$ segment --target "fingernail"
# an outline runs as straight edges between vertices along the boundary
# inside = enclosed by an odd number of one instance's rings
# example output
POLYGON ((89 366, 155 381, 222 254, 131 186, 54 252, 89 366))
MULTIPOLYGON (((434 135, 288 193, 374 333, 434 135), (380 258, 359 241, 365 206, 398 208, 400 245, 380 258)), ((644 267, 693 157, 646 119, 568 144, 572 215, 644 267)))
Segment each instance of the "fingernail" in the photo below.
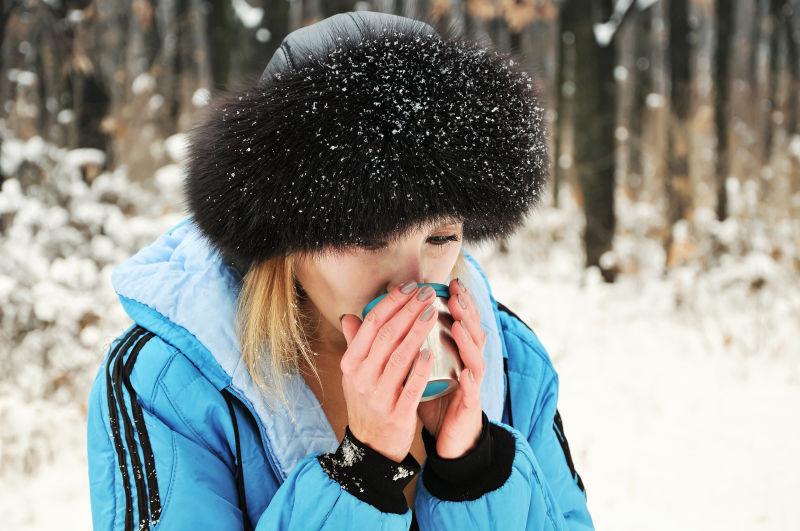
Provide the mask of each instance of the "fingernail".
POLYGON ((465 291, 467 290, 466 286, 464 284, 459 277, 457 280, 460 290, 465 291))
POLYGON ((421 352, 421 358, 424 360, 428 360, 430 357, 431 350, 427 347, 424 347, 421 352))
POLYGON ((460 326, 467 337, 467 338, 471 339, 471 336, 465 325, 464 326, 463 321, 460 320, 459 322, 460 326))
POLYGON ((417 296, 418 300, 422 301, 427 299, 433 294, 434 290, 429 286, 425 286, 418 294, 417 296))
POLYGON ((342 321, 343 317, 347 314, 341 314, 339 318, 340 322, 341 325, 342 321))
POLYGON ((433 313, 434 309, 433 305, 429 305, 421 314, 419 318, 420 321, 425 321, 429 320, 433 313))
POLYGON ((411 292, 417 285, 416 281, 410 280, 401 285, 400 290, 402 293, 407 294, 411 292))
POLYGON ((467 368, 468 372, 468 376, 471 382, 474 383, 475 383, 475 379, 472 371, 468 369, 467 368))
POLYGON ((462 298, 461 294, 458 294, 457 297, 458 304, 463 308, 461 309, 466 309, 467 305, 466 304, 462 298))

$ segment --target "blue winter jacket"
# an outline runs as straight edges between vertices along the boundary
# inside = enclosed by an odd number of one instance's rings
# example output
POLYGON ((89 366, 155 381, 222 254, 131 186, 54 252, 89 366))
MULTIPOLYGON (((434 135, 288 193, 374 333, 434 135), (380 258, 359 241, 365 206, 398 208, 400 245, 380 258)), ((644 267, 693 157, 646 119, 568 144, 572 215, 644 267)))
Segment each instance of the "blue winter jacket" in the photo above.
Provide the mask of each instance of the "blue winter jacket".
MULTIPOLYGON (((221 260, 189 216, 114 269, 111 282, 133 324, 113 342, 98 371, 88 399, 88 465, 93 525, 95 530, 152 529, 255 529, 259 531, 286 529, 331 529, 408 530, 412 523, 412 507, 402 514, 382 511, 344 489, 322 469, 316 455, 336 450, 339 443, 316 397, 299 374, 288 385, 290 403, 296 405, 294 422, 281 407, 273 409, 251 380, 239 350, 234 329, 235 304, 242 277, 221 260)), ((461 277, 477 302, 487 337, 481 399, 488 420, 512 433, 515 445, 510 475, 500 487, 470 501, 441 500, 430 493, 422 480, 417 482, 413 511, 414 525, 422 529, 593 530, 583 484, 573 464, 557 406, 559 377, 537 335, 510 310, 494 299, 487 278, 475 258, 465 251, 469 274, 461 277)))

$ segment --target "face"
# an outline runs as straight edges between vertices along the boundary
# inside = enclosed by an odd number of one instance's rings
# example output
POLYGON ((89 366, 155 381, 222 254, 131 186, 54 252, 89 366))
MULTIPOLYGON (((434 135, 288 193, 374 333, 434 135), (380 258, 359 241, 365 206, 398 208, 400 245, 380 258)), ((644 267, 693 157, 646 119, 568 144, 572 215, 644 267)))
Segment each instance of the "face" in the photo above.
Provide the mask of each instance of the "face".
POLYGON ((450 273, 462 248, 463 221, 445 221, 439 224, 421 227, 393 243, 372 241, 366 246, 304 261, 297 264, 296 275, 310 302, 309 309, 319 323, 315 341, 317 348, 341 350, 341 355, 346 348, 346 342, 341 332, 340 314, 350 313, 361 317, 361 312, 365 305, 377 296, 406 281, 448 283, 450 273))

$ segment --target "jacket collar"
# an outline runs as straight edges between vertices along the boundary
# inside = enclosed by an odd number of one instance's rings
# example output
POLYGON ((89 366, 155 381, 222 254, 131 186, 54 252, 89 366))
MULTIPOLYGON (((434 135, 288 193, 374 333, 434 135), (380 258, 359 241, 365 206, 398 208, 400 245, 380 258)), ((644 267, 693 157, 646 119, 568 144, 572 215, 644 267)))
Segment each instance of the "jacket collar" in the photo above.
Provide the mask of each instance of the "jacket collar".
MULTIPOLYGON (((154 332, 186 355, 192 362, 218 389, 231 388, 252 411, 259 425, 265 450, 282 482, 297 463, 309 454, 334 451, 338 445, 335 435, 316 397, 299 374, 289 376, 286 392, 292 411, 271 403, 256 387, 243 360, 234 328, 237 297, 241 286, 241 277, 237 271, 225 264, 189 216, 113 269, 111 278, 113 286, 124 308, 132 320, 154 332)), ((487 334, 485 349, 485 373, 481 388, 481 404, 490 420, 500 421, 504 402, 503 349, 488 280, 475 259, 465 250, 468 274, 462 278, 476 301, 481 315, 481 323, 487 334)))

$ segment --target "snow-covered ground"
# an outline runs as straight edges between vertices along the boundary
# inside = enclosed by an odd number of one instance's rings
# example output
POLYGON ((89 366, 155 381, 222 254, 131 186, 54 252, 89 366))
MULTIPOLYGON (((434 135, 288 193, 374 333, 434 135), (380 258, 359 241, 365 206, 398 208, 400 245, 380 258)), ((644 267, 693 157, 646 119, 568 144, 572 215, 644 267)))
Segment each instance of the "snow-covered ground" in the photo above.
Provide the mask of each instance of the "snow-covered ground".
MULTIPOLYGON (((674 285, 654 278, 641 283, 623 278, 617 285, 590 284, 583 287, 569 280, 507 274, 508 268, 498 256, 487 265, 497 299, 518 310, 537 332, 550 353, 560 377, 560 411, 575 463, 587 489, 587 502, 598 529, 619 530, 793 530, 800 529, 800 514, 796 508, 800 494, 800 350, 798 313, 781 325, 793 331, 794 343, 784 342, 781 353, 755 348, 743 356, 735 352, 736 345, 721 347, 722 337, 711 337, 720 323, 703 323, 718 317, 673 309, 674 285)), ((737 308, 731 304, 726 312, 748 312, 750 323, 740 323, 744 333, 756 335, 762 308, 737 308)), ((715 304, 725 305, 724 295, 715 304)))
MULTIPOLYGON (((665 279, 646 270, 649 257, 636 254, 650 247, 633 233, 643 228, 622 199, 620 203, 621 235, 619 247, 630 251, 621 261, 645 264, 640 275, 623 276, 614 284, 601 283, 598 271, 580 268, 578 235, 570 208, 544 211, 508 244, 515 256, 502 256, 490 248, 477 253, 491 280, 495 297, 518 313, 536 331, 552 358, 560 379, 559 408, 577 469, 587 489, 587 502, 598 530, 800 530, 800 277, 789 261, 777 261, 756 250, 701 272, 688 265, 665 279), (558 242, 551 241, 551 234, 568 234, 558 242)), ((800 233, 796 220, 789 239, 780 244, 783 228, 775 226, 769 249, 797 244, 800 233)))
MULTIPOLYGON (((490 246, 471 249, 487 271, 496 298, 514 310, 534 328, 551 355, 561 380, 559 406, 577 470, 586 484, 589 508, 599 530, 789 530, 800 529, 800 339, 800 276, 797 271, 799 224, 716 224, 702 208, 696 216, 699 233, 713 236, 727 251, 710 260, 705 252, 664 278, 657 271, 660 247, 650 238, 659 219, 650 205, 618 203, 619 227, 614 259, 624 272, 613 285, 602 283, 596 270, 581 268, 580 214, 566 196, 561 209, 540 208, 509 242, 509 256, 490 246)), ((76 168, 89 163, 92 153, 54 151, 42 143, 4 143, 2 164, 21 176, 6 182, 0 194, 0 218, 11 225, 1 232, 0 297, 3 301, 0 334, 0 505, 4 529, 91 529, 85 449, 85 399, 96 369, 111 340, 128 324, 109 285, 110 268, 180 219, 176 167, 165 168, 153 184, 128 183, 123 171, 104 173, 87 184, 76 168), (26 163, 42 168, 53 184, 41 186, 32 181, 26 163)))

